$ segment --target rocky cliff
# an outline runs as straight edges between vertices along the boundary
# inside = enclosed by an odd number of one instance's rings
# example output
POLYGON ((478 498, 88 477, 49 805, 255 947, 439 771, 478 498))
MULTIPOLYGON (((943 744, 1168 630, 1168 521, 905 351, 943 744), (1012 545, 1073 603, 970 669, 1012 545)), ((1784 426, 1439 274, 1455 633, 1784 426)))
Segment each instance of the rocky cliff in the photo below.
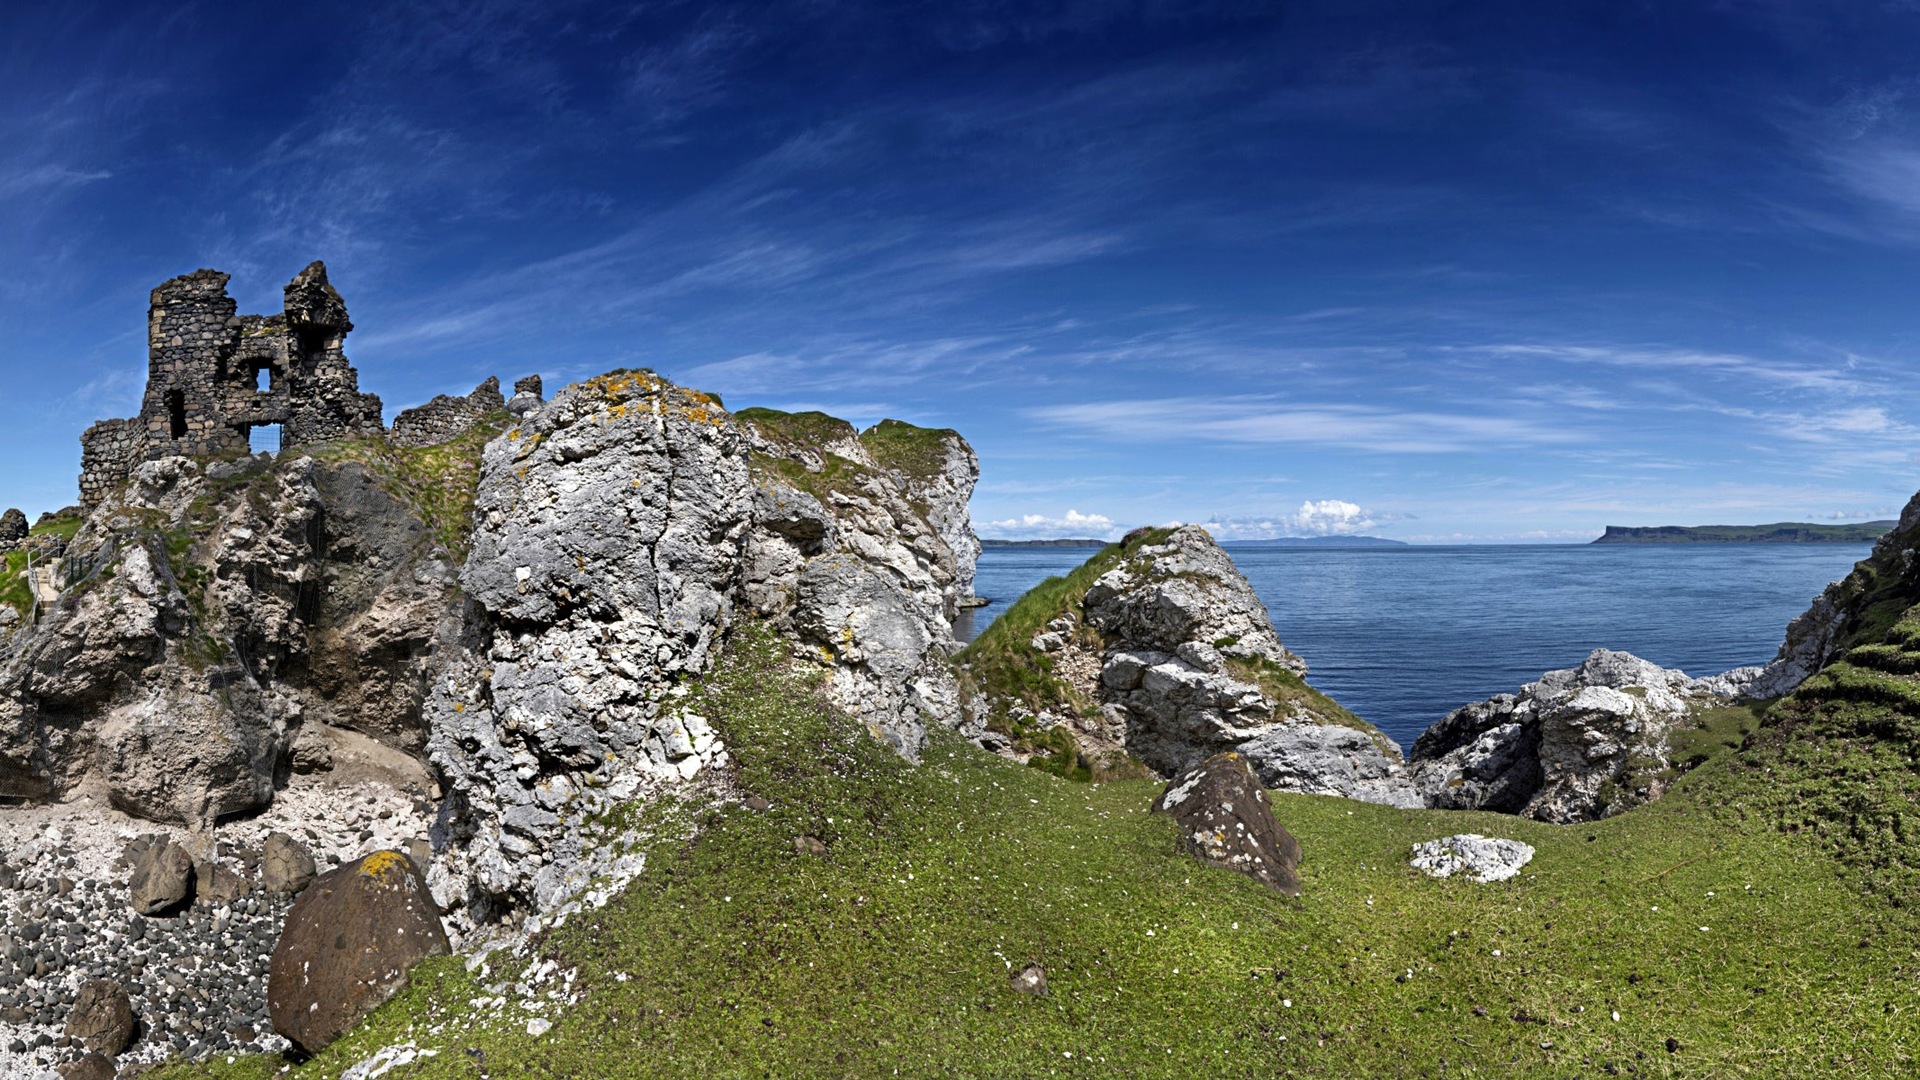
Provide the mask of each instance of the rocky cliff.
MULTIPOLYGON (((40 549, 46 600, 11 596, 0 636, 0 798, 0 893, 65 869, 8 840, 53 829, 89 868, 76 899, 124 888, 129 864, 105 865, 135 828, 183 844, 204 883, 246 880, 272 828, 306 836, 324 871, 377 845, 407 850, 423 867, 457 941, 481 941, 495 924, 556 908, 598 876, 637 870, 609 840, 622 803, 725 784, 726 748, 685 699, 745 620, 768 627, 825 674, 825 695, 903 757, 917 757, 931 727, 959 723, 950 618, 970 596, 976 545, 966 512, 979 464, 958 434, 889 421, 863 432, 821 414, 729 413, 718 399, 638 370, 579 382, 545 402, 529 383, 506 409, 466 417, 441 441, 358 436, 271 457, 166 457, 135 465, 127 482, 107 486, 70 538, 40 549)), ((257 1023, 258 991, 242 974, 208 966, 209 985, 133 985, 136 1003, 193 990, 257 1023)), ((268 933, 284 906, 261 904, 221 917, 249 936, 268 933)))
POLYGON ((1876 541, 1871 554, 1843 579, 1828 586, 1803 613, 1790 623, 1780 650, 1749 688, 1749 695, 1760 700, 1787 694, 1856 645, 1878 642, 1920 596, 1920 576, 1914 573, 1915 552, 1920 548, 1920 497, 1918 493, 1906 506, 1896 524, 1876 541))
POLYGON ((518 423, 499 411, 440 443, 414 447, 363 436, 280 456, 146 461, 89 512, 54 567, 51 602, 31 606, 0 648, 0 796, 39 801, 92 792, 132 817, 204 831, 226 817, 259 811, 289 784, 349 760, 428 807, 415 827, 441 850, 433 880, 447 902, 478 901, 489 914, 536 906, 564 892, 569 824, 653 786, 682 784, 725 756, 701 718, 672 706, 742 618, 766 620, 830 671, 829 694, 906 757, 917 753, 929 726, 956 721, 950 617, 969 591, 977 550, 965 510, 979 466, 962 438, 890 421, 862 434, 832 418, 758 412, 741 421, 711 397, 638 371, 577 383, 547 402, 521 394, 518 423))
POLYGON ((1020 757, 1040 755, 1061 772, 1122 775, 1133 761, 1160 775, 1171 775, 1219 751, 1242 753, 1270 789, 1339 795, 1400 806, 1420 806, 1393 742, 1306 683, 1307 665, 1280 642, 1264 606, 1227 555, 1202 528, 1191 527, 1141 531, 1103 550, 1073 574, 1038 587, 1004 615, 960 657, 968 694, 968 727, 983 742, 1020 757))

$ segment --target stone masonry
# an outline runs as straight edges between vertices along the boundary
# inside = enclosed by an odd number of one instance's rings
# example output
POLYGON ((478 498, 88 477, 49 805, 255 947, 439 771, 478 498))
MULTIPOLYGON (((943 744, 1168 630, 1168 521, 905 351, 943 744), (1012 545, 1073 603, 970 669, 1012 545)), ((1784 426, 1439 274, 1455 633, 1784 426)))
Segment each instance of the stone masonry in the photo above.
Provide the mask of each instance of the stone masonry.
POLYGON ((280 424, 283 449, 347 436, 384 433, 380 398, 359 392, 357 374, 343 352, 344 337, 352 329, 343 300, 328 282, 324 264, 316 260, 285 286, 283 313, 269 316, 239 315, 225 288, 230 276, 208 268, 174 278, 152 290, 149 313, 149 378, 139 417, 98 422, 82 435, 81 498, 86 507, 96 505, 142 461, 174 455, 248 454, 252 428, 280 424))
POLYGON ((396 418, 388 437, 395 446, 416 447, 432 445, 457 436, 490 414, 504 410, 506 406, 497 378, 489 377, 467 396, 438 395, 426 404, 401 412, 396 418))

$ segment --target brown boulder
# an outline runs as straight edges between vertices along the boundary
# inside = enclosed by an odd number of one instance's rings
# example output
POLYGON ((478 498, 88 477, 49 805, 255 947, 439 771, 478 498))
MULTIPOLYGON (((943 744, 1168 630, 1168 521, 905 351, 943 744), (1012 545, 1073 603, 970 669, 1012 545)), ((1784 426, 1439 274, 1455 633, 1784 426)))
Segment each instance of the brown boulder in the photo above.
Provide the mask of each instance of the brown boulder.
POLYGON ((141 915, 155 915, 181 904, 189 897, 192 881, 193 861, 186 849, 161 836, 136 859, 128 885, 131 906, 141 915))
POLYGON ((244 897, 251 891, 251 882, 241 874, 216 861, 208 860, 194 864, 195 901, 211 905, 229 904, 244 897))
POLYGON ((109 1057, 122 1053, 133 1040, 135 1021, 128 993, 120 983, 106 979, 95 979, 82 986, 68 1015, 64 1034, 79 1041, 88 1049, 109 1057))
POLYGON ((1217 753, 1178 774, 1155 802, 1152 810, 1170 815, 1178 824, 1183 846, 1201 862, 1247 874, 1288 896, 1298 895, 1301 890, 1296 868, 1301 852, 1297 841, 1273 816, 1268 795, 1247 760, 1236 752, 1217 753))
POLYGON ((412 860, 400 852, 383 849, 318 877, 301 893, 287 917, 270 962, 268 1004, 274 1029, 306 1052, 317 1052, 404 988, 410 967, 424 957, 449 953, 449 944, 426 882, 412 860))
POLYGON ((286 894, 297 894, 309 885, 317 874, 315 861, 304 845, 283 832, 272 832, 264 841, 261 858, 261 877, 263 886, 269 893, 286 894))
POLYGON ((80 1058, 59 1067, 57 1071, 61 1080, 115 1080, 117 1069, 113 1059, 97 1052, 89 1052, 80 1058))

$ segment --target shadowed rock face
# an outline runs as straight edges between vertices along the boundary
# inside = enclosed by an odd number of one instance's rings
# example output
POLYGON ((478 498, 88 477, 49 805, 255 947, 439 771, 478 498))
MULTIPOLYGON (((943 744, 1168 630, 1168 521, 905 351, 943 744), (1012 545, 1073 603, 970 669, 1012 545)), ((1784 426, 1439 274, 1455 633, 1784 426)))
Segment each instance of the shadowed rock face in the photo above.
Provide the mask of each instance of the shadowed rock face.
POLYGON ((1153 805, 1153 810, 1173 817, 1179 827, 1182 844, 1198 861, 1251 876, 1286 896, 1299 895, 1300 885, 1296 870, 1300 855, 1299 842, 1274 818, 1267 792, 1243 755, 1228 753, 1215 755, 1177 775, 1153 805))
POLYGON ((410 968, 421 959, 449 952, 448 940, 426 883, 411 860, 399 851, 377 851, 318 877, 302 894, 289 912, 269 965, 268 1006, 275 1030, 307 1052, 318 1051, 405 987, 410 968))
POLYGON ((65 596, 0 646, 0 795, 54 798, 95 776, 117 809, 148 820, 194 825, 267 805, 296 736, 327 725, 356 729, 398 750, 419 755, 426 741, 419 710, 429 676, 461 628, 450 597, 453 575, 419 519, 357 464, 329 465, 304 457, 207 463, 171 457, 137 465, 130 482, 108 492, 67 546, 57 573, 65 596))

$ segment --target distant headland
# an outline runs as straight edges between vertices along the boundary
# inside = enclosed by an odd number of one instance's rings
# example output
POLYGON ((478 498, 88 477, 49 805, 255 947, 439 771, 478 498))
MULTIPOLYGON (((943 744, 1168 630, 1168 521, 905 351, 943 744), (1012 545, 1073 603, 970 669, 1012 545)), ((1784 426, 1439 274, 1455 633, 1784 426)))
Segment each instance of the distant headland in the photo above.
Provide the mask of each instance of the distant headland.
MULTIPOLYGON (((1220 546, 1232 548, 1259 547, 1348 547, 1407 546, 1405 542, 1377 537, 1336 535, 1315 537, 1285 537, 1223 541, 1220 546)), ((1110 541, 1088 538, 1070 538, 1019 540, 981 538, 981 547, 989 549, 1028 548, 1084 548, 1095 549, 1105 547, 1110 541)))
POLYGON ((1743 526, 1730 525, 1634 527, 1606 526, 1604 535, 1591 542, 1597 544, 1693 543, 1867 543, 1876 540, 1897 525, 1892 519, 1848 524, 1780 523, 1743 526))

